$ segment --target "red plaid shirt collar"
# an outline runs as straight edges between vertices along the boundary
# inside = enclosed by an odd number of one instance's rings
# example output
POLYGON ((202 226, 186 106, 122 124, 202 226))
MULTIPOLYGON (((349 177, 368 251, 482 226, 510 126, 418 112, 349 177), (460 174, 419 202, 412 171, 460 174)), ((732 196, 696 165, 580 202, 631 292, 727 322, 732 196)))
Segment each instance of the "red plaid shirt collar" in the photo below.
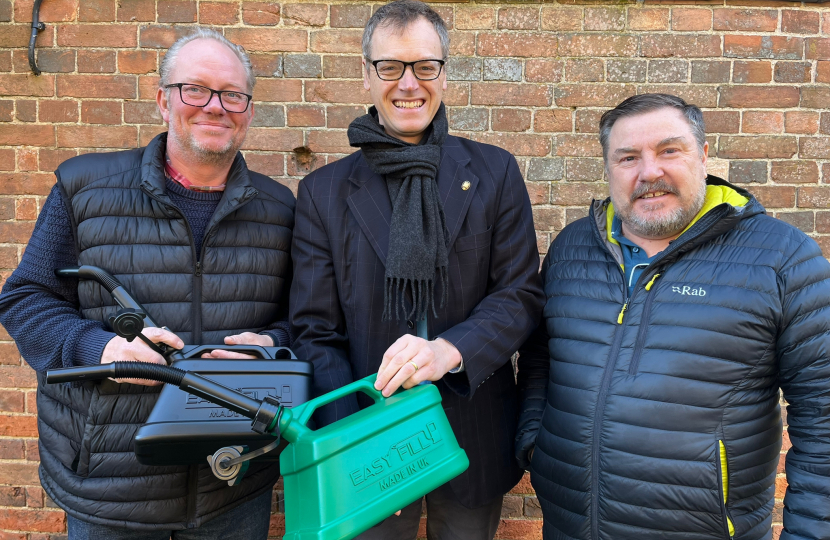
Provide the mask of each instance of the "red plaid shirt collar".
POLYGON ((174 169, 171 164, 169 158, 166 158, 165 169, 165 174, 171 179, 185 188, 193 191, 206 192, 224 191, 226 184, 224 183, 217 186, 203 186, 195 185, 191 182, 183 175, 174 169))

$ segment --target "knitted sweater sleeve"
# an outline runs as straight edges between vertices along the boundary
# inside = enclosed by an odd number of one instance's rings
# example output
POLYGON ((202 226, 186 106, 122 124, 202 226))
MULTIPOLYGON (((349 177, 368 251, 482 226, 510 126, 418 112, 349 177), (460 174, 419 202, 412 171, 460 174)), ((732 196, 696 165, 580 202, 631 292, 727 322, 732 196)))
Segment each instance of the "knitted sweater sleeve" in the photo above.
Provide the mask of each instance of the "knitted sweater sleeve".
POLYGON ((79 265, 71 219, 61 191, 56 185, 44 204, 27 247, 18 267, 7 280, 0 293, 0 322, 14 339, 23 357, 33 369, 41 373, 51 368, 99 364, 105 345, 116 334, 106 331, 103 323, 84 319, 79 311, 78 280, 74 278, 57 278, 54 269, 79 265))

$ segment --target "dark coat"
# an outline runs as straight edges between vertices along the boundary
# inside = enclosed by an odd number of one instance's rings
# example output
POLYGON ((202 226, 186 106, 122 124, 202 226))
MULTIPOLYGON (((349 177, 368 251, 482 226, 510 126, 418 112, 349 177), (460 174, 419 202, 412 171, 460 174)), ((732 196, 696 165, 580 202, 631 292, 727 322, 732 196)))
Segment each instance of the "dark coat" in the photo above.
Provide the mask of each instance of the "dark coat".
MULTIPOLYGON (((458 440, 470 459, 470 468, 450 483, 462 504, 472 508, 489 502, 515 486, 521 475, 511 452, 517 417, 516 387, 510 358, 538 323, 542 299, 538 274, 538 254, 529 199, 515 159, 502 149, 450 136, 444 144, 437 182, 449 232, 449 290, 447 305, 428 317, 429 338, 440 337, 455 345, 462 355, 466 372, 445 375, 436 385, 442 394, 444 408, 458 440)), ((360 151, 311 173, 299 184, 295 234, 292 250, 295 277, 291 289, 291 319, 297 357, 314 362, 315 394, 320 395, 377 372, 386 349, 404 334, 416 334, 413 321, 382 321, 384 275, 392 207, 385 179, 371 171, 360 151)), ((372 403, 363 396, 338 401, 318 411, 318 424, 330 423, 372 403)))
POLYGON ((544 323, 519 358, 519 381, 524 393, 518 455, 522 460, 535 440, 530 476, 543 509, 545 540, 681 540, 730 539, 730 522, 737 540, 771 539, 771 525, 782 439, 779 387, 788 403, 789 436, 793 446, 785 460, 788 483, 781 540, 830 539, 830 266, 816 243, 794 227, 765 215, 762 206, 748 193, 710 175, 709 185, 723 186, 750 199, 744 205, 717 204, 652 261, 629 296, 620 266, 623 259, 606 237, 608 202, 595 201, 589 216, 566 227, 552 244, 543 266, 546 298, 544 323))
MULTIPOLYGON (((80 156, 63 163, 56 173, 68 206, 78 249, 78 264, 101 266, 115 275, 158 322, 166 325, 187 343, 222 343, 223 337, 245 331, 259 331, 279 318, 291 272, 289 255, 294 201, 291 191, 267 177, 248 170, 240 154, 233 164, 224 194, 206 230, 201 257, 198 264, 188 222, 165 193, 164 161, 165 135, 158 136, 145 148, 122 152, 80 156)), ((108 380, 80 385, 47 385, 40 373, 37 397, 42 486, 51 498, 72 517, 99 524, 137 529, 190 529, 272 488, 279 475, 278 467, 253 464, 242 484, 232 487, 213 477, 208 466, 154 467, 139 464, 133 452, 133 438, 155 405, 160 387, 120 384, 108 380)), ((102 321, 117 310, 113 300, 99 284, 88 281, 79 284, 80 310, 86 318, 102 321)), ((25 358, 29 342, 21 338, 18 343, 25 358)))

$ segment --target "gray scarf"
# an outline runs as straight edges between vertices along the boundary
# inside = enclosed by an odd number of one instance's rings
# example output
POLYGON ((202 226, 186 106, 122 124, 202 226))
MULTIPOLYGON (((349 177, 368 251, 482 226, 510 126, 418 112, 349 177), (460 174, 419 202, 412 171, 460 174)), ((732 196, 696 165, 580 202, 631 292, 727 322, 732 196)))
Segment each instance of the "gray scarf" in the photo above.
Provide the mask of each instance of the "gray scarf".
POLYGON ((440 159, 440 151, 448 133, 448 125, 443 102, 428 129, 428 135, 417 145, 405 142, 388 135, 378 121, 375 107, 370 108, 369 113, 354 120, 348 128, 348 137, 351 146, 360 148, 372 171, 385 177, 393 207, 385 275, 383 320, 400 319, 399 314, 408 319, 423 320, 430 306, 435 317, 434 279, 437 274, 442 290, 440 307, 444 307, 447 297, 447 281, 448 253, 444 211, 440 199, 436 180, 440 159), (407 313, 404 298, 408 291, 412 296, 412 309, 407 313))

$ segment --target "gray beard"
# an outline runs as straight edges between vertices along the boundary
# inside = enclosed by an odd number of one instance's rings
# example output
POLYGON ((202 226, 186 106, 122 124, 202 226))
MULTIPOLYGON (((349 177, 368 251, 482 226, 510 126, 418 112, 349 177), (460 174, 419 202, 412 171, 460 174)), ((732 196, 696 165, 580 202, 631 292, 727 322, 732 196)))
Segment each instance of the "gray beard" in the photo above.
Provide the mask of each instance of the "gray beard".
MULTIPOLYGON (((691 206, 677 208, 667 215, 648 218, 642 215, 637 215, 632 211, 633 201, 624 206, 619 206, 612 200, 616 214, 625 225, 636 235, 645 238, 666 238, 679 233, 691 222, 704 205, 706 192, 705 181, 695 194, 691 206)), ((649 188, 656 188, 662 191, 676 192, 668 186, 659 182, 649 188)), ((635 192, 635 198, 639 196, 635 192)))
POLYGON ((224 147, 217 149, 207 148, 200 144, 191 136, 184 136, 176 131, 176 128, 169 124, 169 130, 168 139, 171 139, 179 148, 183 152, 192 157, 195 161, 206 164, 218 166, 232 162, 242 145, 242 141, 238 141, 234 138, 230 140, 224 147))

